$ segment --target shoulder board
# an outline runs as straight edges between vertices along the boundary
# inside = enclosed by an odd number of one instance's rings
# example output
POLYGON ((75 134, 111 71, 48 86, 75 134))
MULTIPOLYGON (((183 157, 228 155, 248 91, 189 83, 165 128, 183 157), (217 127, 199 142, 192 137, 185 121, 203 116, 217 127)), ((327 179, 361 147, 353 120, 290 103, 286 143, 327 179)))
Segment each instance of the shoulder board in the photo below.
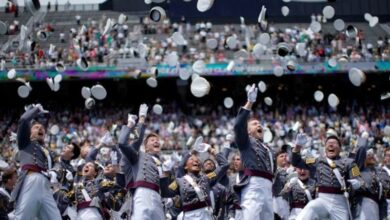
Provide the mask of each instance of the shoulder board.
POLYGON ((212 173, 208 173, 207 176, 210 180, 211 179, 215 177, 216 177, 216 173, 214 172, 210 172, 212 173))
POLYGON ((355 177, 360 175, 360 171, 357 165, 354 165, 352 168, 351 173, 352 171, 352 176, 355 177))
POLYGON ((315 158, 306 158, 305 163, 307 164, 311 164, 315 163, 315 158))
POLYGON ((177 187, 177 183, 178 182, 174 181, 169 185, 169 188, 172 190, 176 190, 178 186, 177 187))

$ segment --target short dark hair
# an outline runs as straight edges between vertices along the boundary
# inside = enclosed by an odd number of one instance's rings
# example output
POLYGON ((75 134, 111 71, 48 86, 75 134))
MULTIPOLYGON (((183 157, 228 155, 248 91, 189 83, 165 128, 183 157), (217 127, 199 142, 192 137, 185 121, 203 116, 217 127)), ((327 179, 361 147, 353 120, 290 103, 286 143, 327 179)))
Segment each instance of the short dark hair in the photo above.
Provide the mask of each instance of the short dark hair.
POLYGON ((15 168, 11 168, 3 172, 2 177, 2 184, 6 184, 10 178, 11 179, 14 175, 17 175, 17 172, 15 168))
POLYGON ((342 146, 340 139, 336 136, 335 135, 331 135, 327 137, 325 143, 325 145, 327 141, 331 139, 333 139, 337 141, 340 147, 342 146))
POLYGON ((74 154, 71 159, 75 159, 79 157, 80 153, 80 148, 76 143, 72 142, 71 144, 73 147, 73 154, 74 154))

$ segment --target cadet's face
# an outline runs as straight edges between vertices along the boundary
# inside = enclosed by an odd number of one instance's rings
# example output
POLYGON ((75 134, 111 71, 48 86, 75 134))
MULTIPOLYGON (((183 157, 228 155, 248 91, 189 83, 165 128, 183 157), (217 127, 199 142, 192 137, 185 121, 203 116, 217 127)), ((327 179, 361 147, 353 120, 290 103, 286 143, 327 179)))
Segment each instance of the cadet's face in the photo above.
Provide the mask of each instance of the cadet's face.
POLYGON ((298 174, 298 178, 302 181, 304 181, 308 179, 309 177, 309 170, 298 168, 296 168, 296 170, 298 174))
POLYGON ((74 146, 70 144, 68 145, 66 145, 62 150, 61 155, 65 160, 69 160, 73 157, 74 153, 73 155, 73 150, 74 146))
POLYGON ((89 152, 90 148, 90 146, 88 145, 86 145, 82 147, 80 152, 80 156, 83 158, 85 158, 89 152))
POLYGON ((286 167, 288 163, 288 157, 287 153, 281 153, 283 154, 279 154, 277 158, 277 165, 280 167, 286 167))
POLYGON ((329 157, 327 158, 333 159, 338 156, 339 156, 341 149, 341 148, 337 140, 335 139, 330 139, 326 142, 325 147, 326 156, 329 157))
POLYGON ((108 164, 110 165, 105 166, 103 171, 104 175, 109 176, 110 176, 114 175, 116 171, 114 166, 112 164, 108 164))
POLYGON ((145 148, 146 152, 153 153, 158 153, 156 154, 160 153, 160 141, 159 137, 156 137, 152 136, 154 137, 149 137, 146 144, 145 148))
POLYGON ((85 177, 90 178, 94 178, 96 176, 97 172, 96 172, 94 164, 90 162, 89 162, 85 164, 82 171, 82 175, 85 177))
POLYGON ((196 155, 192 155, 187 161, 186 163, 185 170, 187 170, 187 172, 195 173, 199 173, 201 169, 200 161, 198 157, 196 155))
POLYGON ((384 163, 386 166, 390 166, 390 151, 387 151, 384 156, 384 163))
POLYGON ((366 165, 376 165, 376 159, 374 154, 370 153, 368 154, 367 155, 365 163, 366 161, 366 165))
POLYGON ((44 141, 45 135, 45 130, 42 124, 35 124, 31 127, 31 131, 30 138, 31 140, 35 140, 41 143, 45 142, 44 141))
POLYGON ((235 155, 233 159, 233 166, 235 170, 236 171, 237 171, 241 170, 242 166, 242 164, 241 159, 239 155, 235 155))
POLYGON ((263 129, 259 121, 257 120, 250 120, 248 123, 248 134, 253 137, 257 139, 263 140, 263 129))
POLYGON ((213 162, 209 160, 208 159, 205 163, 204 161, 203 168, 204 172, 210 172, 215 170, 215 166, 213 162))

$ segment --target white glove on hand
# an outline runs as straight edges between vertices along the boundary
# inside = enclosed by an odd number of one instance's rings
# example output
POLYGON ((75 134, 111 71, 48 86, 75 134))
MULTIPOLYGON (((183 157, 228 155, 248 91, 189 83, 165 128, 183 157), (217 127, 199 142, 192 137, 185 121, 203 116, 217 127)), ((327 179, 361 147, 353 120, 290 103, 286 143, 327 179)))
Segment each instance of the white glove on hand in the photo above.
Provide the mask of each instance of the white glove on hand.
POLYGON ((179 156, 179 155, 176 151, 174 152, 173 152, 171 156, 171 160, 175 162, 180 162, 182 158, 183 157, 179 156))
POLYGON ((175 160, 174 162, 172 159, 170 160, 165 161, 162 165, 162 171, 164 172, 168 172, 172 170, 175 164, 175 160))
POLYGON ((295 185, 298 181, 298 177, 292 177, 289 181, 288 183, 290 188, 294 183, 295 185))
POLYGON ((299 133, 296 138, 295 143, 297 145, 302 147, 306 145, 307 141, 307 135, 304 133, 299 133))
POLYGON ((10 142, 16 142, 17 136, 17 134, 13 132, 12 131, 9 137, 10 142))
POLYGON ((357 143, 357 147, 360 147, 358 148, 362 147, 366 147, 368 143, 368 139, 367 138, 359 137, 358 136, 357 143))
POLYGON ((134 127, 136 123, 137 118, 138 118, 137 116, 132 114, 128 114, 128 126, 130 127, 134 127))
POLYGON ((110 154, 111 161, 112 165, 118 165, 118 158, 117 151, 111 151, 110 154))
POLYGON ((44 114, 46 114, 50 112, 46 110, 44 110, 42 105, 38 103, 38 104, 33 105, 33 106, 38 108, 39 109, 39 113, 44 114))
POLYGON ((72 182, 74 178, 72 172, 68 170, 66 170, 66 174, 65 178, 70 182, 72 182))
POLYGON ((247 93, 247 97, 248 101, 252 103, 256 102, 257 97, 258 89, 254 83, 250 88, 247 93))
POLYGON ((165 203, 165 206, 168 208, 173 207, 174 203, 172 198, 168 198, 165 203))
POLYGON ((55 171, 49 171, 50 181, 50 183, 54 184, 58 183, 57 174, 55 171))
POLYGON ((199 136, 195 141, 193 145, 193 149, 197 151, 198 148, 199 150, 200 146, 198 145, 202 144, 203 140, 203 137, 199 136))
POLYGON ((226 142, 228 143, 224 143, 222 146, 222 148, 230 148, 230 143, 226 142))
POLYGON ((234 135, 230 134, 227 134, 225 139, 227 139, 225 140, 231 143, 234 141, 234 135))
POLYGON ((148 107, 146 104, 141 104, 139 108, 139 118, 144 117, 148 116, 147 115, 148 107))
POLYGON ((104 136, 100 139, 100 144, 105 145, 110 145, 112 142, 112 138, 110 134, 108 133, 110 132, 106 132, 104 136))
POLYGON ((346 180, 351 184, 352 189, 355 190, 359 189, 361 186, 362 185, 360 181, 356 179, 348 179, 350 180, 346 180))

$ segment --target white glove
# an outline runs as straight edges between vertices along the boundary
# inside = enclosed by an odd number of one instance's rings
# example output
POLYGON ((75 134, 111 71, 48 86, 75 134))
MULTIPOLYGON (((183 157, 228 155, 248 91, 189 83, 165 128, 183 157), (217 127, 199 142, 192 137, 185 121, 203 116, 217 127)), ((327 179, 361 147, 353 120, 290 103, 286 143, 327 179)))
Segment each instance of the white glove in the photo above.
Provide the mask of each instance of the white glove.
POLYGON ((289 187, 292 185, 297 183, 298 181, 298 177, 292 177, 289 181, 289 187))
POLYGON ((65 178, 70 182, 72 182, 74 178, 72 172, 68 170, 66 170, 66 174, 65 178))
POLYGON ((230 144, 231 143, 227 142, 223 144, 222 147, 223 148, 230 148, 230 144))
POLYGON ((134 126, 136 123, 137 118, 138 118, 137 116, 132 114, 128 114, 128 126, 130 127, 134 127, 134 126))
POLYGON ((172 198, 168 198, 166 201, 165 206, 168 208, 173 207, 174 203, 172 198))
POLYGON ((227 134, 225 139, 227 139, 225 140, 230 142, 230 143, 234 141, 234 135, 231 134, 227 134))
POLYGON ((258 89, 254 83, 250 88, 247 93, 247 97, 248 101, 252 103, 256 102, 257 97, 258 89))
POLYGON ((118 158, 117 151, 111 151, 110 154, 111 161, 112 165, 118 165, 118 158))
POLYGON ((57 174, 55 171, 49 171, 50 181, 50 183, 54 184, 58 183, 57 174))
POLYGON ((12 131, 9 137, 10 142, 16 142, 17 136, 17 134, 13 132, 12 131))
POLYGON ((355 190, 359 189, 361 186, 362 185, 360 181, 356 179, 348 179, 350 180, 346 180, 351 184, 352 189, 355 190))
POLYGON ((171 171, 173 168, 175 164, 175 161, 171 160, 169 160, 165 161, 162 165, 162 170, 165 172, 171 171))
POLYGON ((368 143, 368 139, 367 138, 359 137, 358 136, 357 143, 357 147, 366 147, 368 143))
POLYGON ((100 144, 104 145, 108 145, 112 143, 112 138, 110 134, 108 133, 110 132, 106 132, 104 136, 100 139, 100 144))
POLYGON ((202 144, 203 140, 203 137, 199 136, 195 141, 193 145, 193 149, 195 150, 198 149, 200 144, 202 144))
POLYGON ((45 114, 50 112, 42 108, 44 107, 42 105, 38 103, 38 104, 33 105, 33 106, 38 108, 40 113, 45 114))
POLYGON ((212 148, 210 147, 212 146, 206 143, 202 143, 198 145, 197 146, 197 147, 193 149, 199 153, 204 153, 208 151, 208 149, 212 148))
POLYGON ((180 157, 179 155, 176 151, 174 152, 173 152, 171 156, 171 160, 175 162, 180 162, 182 158, 181 159, 181 155, 180 157))
POLYGON ((139 118, 144 117, 148 116, 147 115, 148 107, 146 104, 141 104, 139 108, 139 118))
POLYGON ((297 145, 302 147, 306 145, 305 144, 307 143, 307 135, 304 133, 299 133, 296 138, 295 143, 297 145))

